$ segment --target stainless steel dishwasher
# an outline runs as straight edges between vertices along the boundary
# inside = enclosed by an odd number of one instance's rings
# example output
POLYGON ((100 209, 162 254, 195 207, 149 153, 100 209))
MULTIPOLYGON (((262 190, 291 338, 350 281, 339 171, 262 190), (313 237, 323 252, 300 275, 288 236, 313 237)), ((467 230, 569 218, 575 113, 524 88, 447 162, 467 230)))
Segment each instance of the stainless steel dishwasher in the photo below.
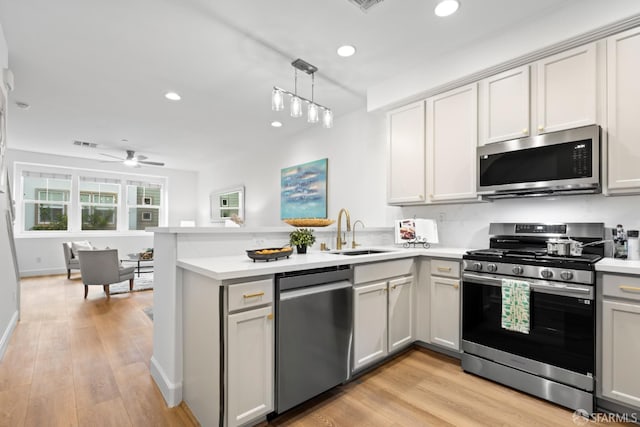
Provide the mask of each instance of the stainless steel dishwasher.
POLYGON ((352 270, 349 265, 276 274, 276 413, 281 413, 349 379, 352 336, 352 270))

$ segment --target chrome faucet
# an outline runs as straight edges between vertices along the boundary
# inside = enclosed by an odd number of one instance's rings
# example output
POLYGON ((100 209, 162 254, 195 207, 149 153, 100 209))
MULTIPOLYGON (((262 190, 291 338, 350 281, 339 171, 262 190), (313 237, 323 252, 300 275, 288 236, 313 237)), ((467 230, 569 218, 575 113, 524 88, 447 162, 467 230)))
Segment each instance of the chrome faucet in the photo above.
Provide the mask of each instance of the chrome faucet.
POLYGON ((361 224, 364 229, 365 227, 364 222, 360 220, 356 220, 353 225, 352 230, 353 230, 352 237, 352 249, 356 249, 356 247, 362 245, 357 243, 356 244, 355 236, 356 226, 359 222, 361 224))
POLYGON ((345 208, 341 208, 338 215, 337 226, 337 230, 336 249, 341 250, 343 245, 347 243, 345 239, 343 239, 341 226, 342 222, 342 214, 344 213, 346 216, 346 232, 352 231, 351 230, 350 216, 349 213, 345 208))

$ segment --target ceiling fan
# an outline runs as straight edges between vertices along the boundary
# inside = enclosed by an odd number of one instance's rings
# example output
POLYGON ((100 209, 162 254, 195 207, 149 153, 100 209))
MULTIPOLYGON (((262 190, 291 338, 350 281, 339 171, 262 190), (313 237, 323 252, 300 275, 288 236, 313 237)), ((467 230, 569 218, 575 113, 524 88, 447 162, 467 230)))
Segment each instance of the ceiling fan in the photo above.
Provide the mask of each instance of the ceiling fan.
POLYGON ((102 161, 105 162, 122 162, 124 165, 132 167, 141 167, 141 165, 164 166, 163 162, 146 161, 147 157, 143 155, 136 156, 134 150, 126 150, 127 155, 126 158, 122 158, 108 154, 100 153, 101 155, 113 158, 119 160, 115 161, 102 161))

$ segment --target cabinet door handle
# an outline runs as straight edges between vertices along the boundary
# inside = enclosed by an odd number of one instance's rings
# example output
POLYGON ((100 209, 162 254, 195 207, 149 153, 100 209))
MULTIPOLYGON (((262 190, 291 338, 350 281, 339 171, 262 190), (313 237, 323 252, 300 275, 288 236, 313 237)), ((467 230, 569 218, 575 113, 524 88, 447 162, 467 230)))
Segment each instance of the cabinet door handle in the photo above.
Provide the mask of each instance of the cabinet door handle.
POLYGON ((622 291, 633 292, 640 292, 640 287, 637 287, 625 285, 620 285, 619 287, 622 291))
POLYGON ((451 272, 451 267, 437 267, 437 270, 440 272, 451 272))
POLYGON ((418 195, 418 199, 423 200, 424 199, 424 195, 420 194, 418 195))
POLYGON ((264 296, 265 293, 263 292, 259 292, 250 294, 245 294, 244 293, 243 298, 247 299, 252 298, 264 296))
POLYGON ((397 287, 397 285, 392 285, 392 290, 395 290, 397 287))
POLYGON ((528 128, 523 128, 522 132, 523 134, 527 134, 528 132, 528 128))
POLYGON ((538 127, 538 131, 542 131, 544 130, 544 126, 540 125, 538 127))
POLYGON ((457 290, 459 288, 459 284, 458 283, 454 283, 456 284, 453 284, 453 288, 457 290))
POLYGON ((273 313, 271 313, 267 315, 267 319, 270 320, 272 320, 274 317, 273 313))

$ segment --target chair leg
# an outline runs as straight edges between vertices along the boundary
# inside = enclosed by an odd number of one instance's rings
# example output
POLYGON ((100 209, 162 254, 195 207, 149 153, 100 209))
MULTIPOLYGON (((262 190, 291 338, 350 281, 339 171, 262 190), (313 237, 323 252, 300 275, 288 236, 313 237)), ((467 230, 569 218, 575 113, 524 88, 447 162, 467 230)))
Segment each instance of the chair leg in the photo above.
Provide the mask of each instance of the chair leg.
POLYGON ((134 279, 132 277, 129 281, 130 292, 131 291, 133 290, 134 279))
POLYGON ((67 275, 67 279, 70 279, 70 269, 67 269, 68 274, 67 275))
POLYGON ((85 284, 84 287, 84 299, 86 299, 88 294, 88 285, 85 284))
POLYGON ((103 288, 106 295, 108 299, 110 298, 109 285, 103 285, 103 288))

